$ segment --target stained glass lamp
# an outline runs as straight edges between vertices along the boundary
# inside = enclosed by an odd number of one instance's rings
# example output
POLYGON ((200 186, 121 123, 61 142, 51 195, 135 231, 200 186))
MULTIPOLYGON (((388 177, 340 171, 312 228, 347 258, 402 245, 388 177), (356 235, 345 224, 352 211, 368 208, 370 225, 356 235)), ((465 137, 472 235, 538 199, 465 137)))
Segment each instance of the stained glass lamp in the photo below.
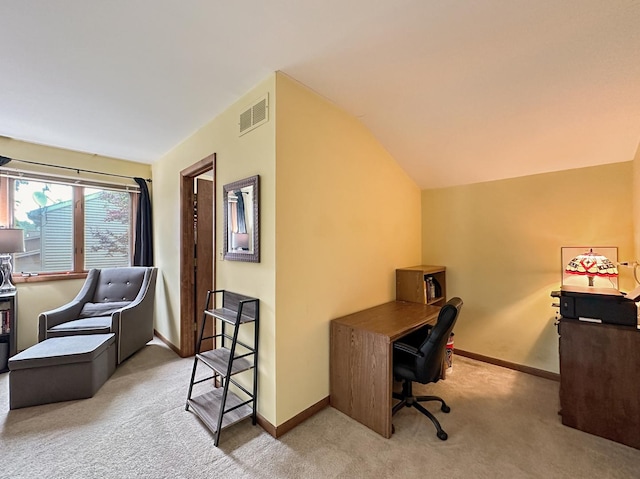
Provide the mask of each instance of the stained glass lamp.
POLYGON ((589 286, 594 286, 594 277, 618 277, 618 272, 617 267, 613 262, 603 255, 594 252, 591 248, 588 252, 577 255, 566 265, 565 272, 569 274, 587 276, 589 286))

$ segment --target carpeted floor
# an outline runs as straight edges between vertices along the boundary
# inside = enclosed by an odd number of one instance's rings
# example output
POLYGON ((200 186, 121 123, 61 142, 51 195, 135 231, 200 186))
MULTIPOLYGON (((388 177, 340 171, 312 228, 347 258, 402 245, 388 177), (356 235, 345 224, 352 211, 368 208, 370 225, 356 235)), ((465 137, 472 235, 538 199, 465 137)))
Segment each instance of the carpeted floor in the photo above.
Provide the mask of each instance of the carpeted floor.
POLYGON ((212 436, 193 414, 183 410, 193 360, 180 358, 156 339, 119 368, 94 398, 8 411, 8 374, 0 375, 0 478, 327 478, 585 478, 640 478, 640 451, 560 425, 558 411, 558 383, 456 356, 453 373, 447 380, 423 389, 447 398, 452 412, 447 415, 434 408, 450 438, 440 442, 431 423, 414 409, 404 409, 393 418, 396 432, 390 441, 329 407, 277 440, 246 420, 223 431, 219 449, 213 446, 212 436))

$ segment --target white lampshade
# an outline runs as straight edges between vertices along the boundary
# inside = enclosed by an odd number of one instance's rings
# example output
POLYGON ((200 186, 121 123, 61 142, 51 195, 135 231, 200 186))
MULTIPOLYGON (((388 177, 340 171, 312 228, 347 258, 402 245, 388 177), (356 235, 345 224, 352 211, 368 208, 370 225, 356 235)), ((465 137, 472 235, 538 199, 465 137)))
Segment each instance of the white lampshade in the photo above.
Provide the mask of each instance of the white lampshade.
POLYGON ((6 253, 25 252, 24 237, 24 230, 15 228, 0 228, 0 253, 6 253))

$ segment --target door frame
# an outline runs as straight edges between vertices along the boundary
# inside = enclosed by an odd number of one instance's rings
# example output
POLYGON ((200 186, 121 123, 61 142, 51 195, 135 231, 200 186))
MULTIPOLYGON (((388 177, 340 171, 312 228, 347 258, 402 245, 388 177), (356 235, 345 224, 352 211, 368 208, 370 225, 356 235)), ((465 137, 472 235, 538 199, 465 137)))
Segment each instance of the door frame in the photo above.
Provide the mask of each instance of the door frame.
MULTIPOLYGON (((193 205, 195 197, 194 180, 199 175, 212 171, 213 175, 213 193, 214 199, 213 212, 214 232, 213 245, 215 258, 216 242, 215 226, 216 222, 215 200, 216 196, 216 152, 180 171, 180 308, 180 345, 179 349, 181 357, 193 356, 195 352, 193 311, 195 310, 194 297, 195 282, 193 273, 195 265, 194 254, 195 235, 193 229, 193 205)), ((214 259, 213 270, 213 286, 215 290, 215 261, 214 259)))

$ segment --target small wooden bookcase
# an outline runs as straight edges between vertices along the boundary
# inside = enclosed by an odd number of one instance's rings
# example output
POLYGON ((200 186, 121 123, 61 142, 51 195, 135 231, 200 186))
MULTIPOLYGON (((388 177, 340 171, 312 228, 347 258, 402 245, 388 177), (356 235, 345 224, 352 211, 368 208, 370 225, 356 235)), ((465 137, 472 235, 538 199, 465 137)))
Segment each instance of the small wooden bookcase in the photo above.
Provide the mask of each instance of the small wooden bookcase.
POLYGON ((446 268, 443 266, 420 265, 411 267, 396 269, 396 300, 401 301, 407 301, 437 306, 443 306, 446 302, 446 268), (432 281, 435 287, 435 294, 431 294, 429 290, 429 282, 432 281))

